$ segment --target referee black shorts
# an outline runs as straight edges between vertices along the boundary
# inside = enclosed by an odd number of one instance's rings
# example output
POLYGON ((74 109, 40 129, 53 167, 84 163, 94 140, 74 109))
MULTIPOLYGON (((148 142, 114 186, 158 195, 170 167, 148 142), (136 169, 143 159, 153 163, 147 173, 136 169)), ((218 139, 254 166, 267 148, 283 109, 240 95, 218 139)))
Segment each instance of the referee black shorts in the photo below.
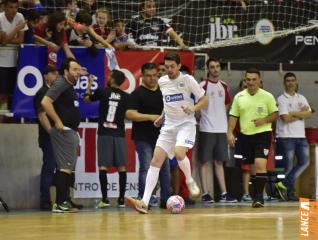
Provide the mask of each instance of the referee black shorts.
POLYGON ((241 133, 239 138, 241 151, 243 156, 243 162, 246 164, 254 164, 255 158, 262 158, 267 159, 268 157, 270 147, 271 143, 271 131, 267 131, 269 132, 256 133, 258 134, 250 135, 246 135, 241 133))

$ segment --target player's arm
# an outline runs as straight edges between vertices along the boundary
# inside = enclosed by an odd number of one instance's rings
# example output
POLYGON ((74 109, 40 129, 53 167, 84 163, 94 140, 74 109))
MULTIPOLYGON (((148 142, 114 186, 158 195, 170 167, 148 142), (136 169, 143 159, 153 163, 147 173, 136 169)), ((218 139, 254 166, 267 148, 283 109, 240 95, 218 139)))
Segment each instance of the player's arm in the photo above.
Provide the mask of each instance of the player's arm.
POLYGON ((52 126, 51 125, 46 113, 43 110, 41 113, 40 111, 37 115, 40 123, 43 128, 48 132, 50 132, 52 126))
POLYGON ((183 49, 187 49, 188 47, 188 46, 184 44, 183 40, 172 28, 170 29, 169 29, 167 33, 171 38, 175 40, 182 50, 183 49))
POLYGON ((59 130, 63 130, 63 124, 60 118, 57 114, 54 108, 53 103, 53 99, 47 96, 44 96, 41 102, 43 108, 49 117, 54 121, 55 125, 55 127, 59 130))
POLYGON ((207 95, 206 97, 205 95, 201 97, 193 107, 193 112, 195 112, 207 107, 208 105, 208 100, 207 95))
POLYGON ((106 48, 113 48, 113 46, 105 40, 99 35, 94 31, 93 27, 90 26, 88 29, 89 34, 94 38, 106 48))
POLYGON ((292 116, 294 115, 288 114, 283 114, 279 116, 282 121, 286 123, 289 123, 294 121, 299 120, 299 118, 292 116))
POLYGON ((312 113, 312 112, 309 106, 305 106, 301 108, 301 111, 297 112, 290 112, 289 114, 293 117, 299 119, 305 119, 311 117, 312 113))
POLYGON ((5 43, 10 44, 8 43, 15 44, 22 44, 24 40, 24 31, 22 31, 26 26, 26 22, 24 20, 20 20, 19 22, 11 32, 7 33, 5 39, 5 43))
POLYGON ((153 122, 160 117, 160 115, 150 114, 145 114, 138 112, 139 111, 134 109, 130 109, 126 111, 126 118, 132 121, 138 122, 149 121, 153 122))
POLYGON ((94 80, 95 80, 95 76, 91 74, 90 76, 89 74, 88 81, 88 82, 84 96, 84 101, 87 103, 91 101, 90 97, 91 95, 91 86, 94 80))
POLYGON ((228 143, 231 147, 234 147, 235 145, 235 141, 234 130, 236 126, 238 118, 234 116, 230 115, 229 117, 228 124, 227 139, 228 143))
POLYGON ((255 126, 260 126, 267 123, 271 123, 275 121, 279 118, 278 111, 274 112, 263 118, 257 119, 254 120, 255 126))

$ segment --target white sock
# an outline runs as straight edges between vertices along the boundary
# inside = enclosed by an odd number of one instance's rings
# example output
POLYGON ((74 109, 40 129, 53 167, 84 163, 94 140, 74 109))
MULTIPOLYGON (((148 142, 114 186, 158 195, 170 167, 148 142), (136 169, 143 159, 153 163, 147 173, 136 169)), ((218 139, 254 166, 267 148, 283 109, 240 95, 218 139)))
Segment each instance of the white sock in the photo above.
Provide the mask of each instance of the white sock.
POLYGON ((187 156, 183 159, 184 160, 178 161, 178 164, 180 168, 184 174, 186 179, 186 183, 188 183, 194 181, 191 174, 191 167, 190 162, 187 156))
POLYGON ((152 193, 158 181, 159 174, 160 168, 155 167, 151 166, 150 167, 148 170, 146 179, 145 188, 143 196, 142 201, 148 206, 152 193))

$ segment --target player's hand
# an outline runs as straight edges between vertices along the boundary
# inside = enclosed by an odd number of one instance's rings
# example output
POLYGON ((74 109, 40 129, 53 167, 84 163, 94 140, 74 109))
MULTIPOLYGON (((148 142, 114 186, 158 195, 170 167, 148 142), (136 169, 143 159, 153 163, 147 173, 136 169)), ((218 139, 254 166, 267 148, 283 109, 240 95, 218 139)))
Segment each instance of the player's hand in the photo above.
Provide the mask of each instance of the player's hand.
POLYGON ((61 132, 62 130, 63 132, 63 127, 64 127, 63 123, 60 121, 59 121, 55 123, 55 126, 57 130, 61 132))
POLYGON ((25 28, 25 27, 27 23, 26 21, 22 20, 20 20, 16 26, 17 30, 20 31, 25 28))
POLYGON ((48 47, 49 48, 53 50, 55 52, 56 52, 61 48, 59 46, 52 42, 49 42, 48 47))
POLYGON ((160 115, 154 122, 154 126, 158 128, 162 125, 164 119, 163 115, 160 115))
POLYGON ((254 123, 256 127, 260 126, 266 123, 266 121, 265 120, 261 118, 262 119, 257 119, 253 120, 254 123))
POLYGON ((235 137, 233 133, 227 133, 227 141, 228 143, 231 147, 235 147, 235 137))
POLYGON ((90 73, 88 78, 89 84, 92 84, 97 78, 95 75, 91 74, 90 73))
POLYGON ((194 107, 183 106, 181 107, 184 112, 189 115, 190 114, 194 113, 195 112, 193 108, 194 107))
POLYGON ((188 46, 183 43, 183 44, 180 45, 180 48, 183 50, 188 50, 190 48, 188 46))
POLYGON ((154 122, 162 115, 150 115, 150 121, 154 122))

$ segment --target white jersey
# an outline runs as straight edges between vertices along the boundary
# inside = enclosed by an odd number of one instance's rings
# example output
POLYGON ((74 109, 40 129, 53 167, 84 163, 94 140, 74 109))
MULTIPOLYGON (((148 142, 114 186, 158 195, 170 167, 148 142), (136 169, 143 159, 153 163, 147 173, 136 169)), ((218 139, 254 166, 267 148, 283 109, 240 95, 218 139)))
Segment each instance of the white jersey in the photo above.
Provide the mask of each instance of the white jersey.
MULTIPOLYGON (((15 45, 1 49, 0 54, 0 67, 15 67, 17 63, 18 55, 18 45, 14 46, 15 45)), ((0 22, 1 28, 3 32, 9 33, 13 31, 20 21, 24 21, 24 18, 22 14, 18 12, 13 19, 12 22, 9 22, 6 17, 4 12, 0 12, 0 22)), ((25 25, 25 27, 20 31, 24 31, 28 29, 27 25, 25 25)))
MULTIPOLYGON (((306 99, 303 95, 296 93, 296 94, 292 96, 286 93, 286 92, 279 96, 277 100, 279 113, 280 116, 286 114, 290 112, 297 112, 301 111, 301 108, 306 106, 310 107, 306 99)), ((280 118, 277 120, 276 131, 276 137, 281 138, 305 138, 305 124, 304 120, 298 120, 287 123, 283 122, 280 118)))
POLYGON ((192 122, 194 125, 196 122, 194 115, 194 113, 190 114, 186 114, 181 107, 186 106, 190 107, 194 106, 194 99, 190 96, 194 95, 196 101, 204 96, 204 91, 199 85, 192 75, 184 74, 180 73, 177 79, 171 80, 169 79, 168 75, 164 75, 159 79, 158 83, 163 96, 164 110, 164 114, 165 118, 164 125, 167 128, 174 127, 187 122, 192 122))
POLYGON ((205 94, 209 100, 209 104, 207 108, 201 109, 200 114, 201 112, 200 123, 200 132, 219 133, 227 133, 227 120, 226 105, 230 104, 231 99, 230 98, 227 84, 221 80, 214 82, 210 80, 205 80, 200 83, 200 86, 205 90, 205 94))

